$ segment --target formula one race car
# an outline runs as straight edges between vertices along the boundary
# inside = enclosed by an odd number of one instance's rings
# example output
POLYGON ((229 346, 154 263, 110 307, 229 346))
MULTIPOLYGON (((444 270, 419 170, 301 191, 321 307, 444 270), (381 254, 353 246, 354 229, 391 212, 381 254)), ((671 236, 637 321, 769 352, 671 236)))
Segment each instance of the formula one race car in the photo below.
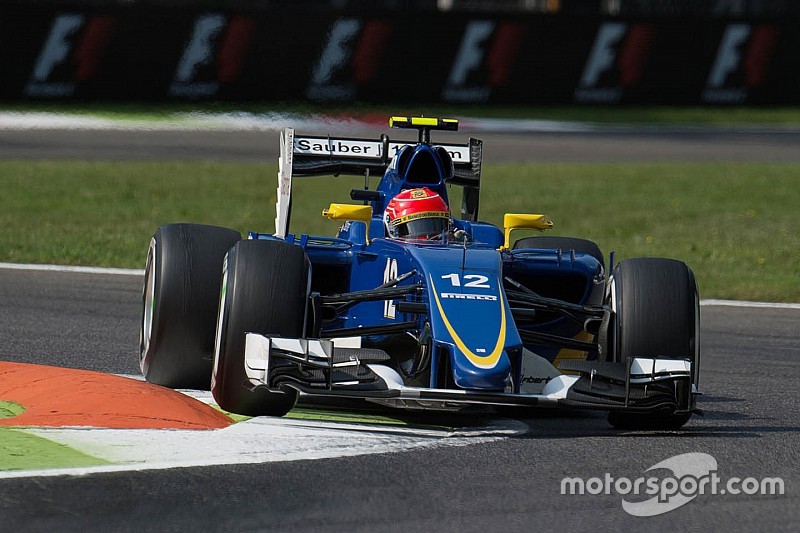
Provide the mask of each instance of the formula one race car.
POLYGON ((418 129, 418 141, 302 136, 289 127, 281 133, 275 229, 273 234, 249 233, 247 240, 231 229, 195 224, 171 224, 158 229, 150 244, 146 266, 140 357, 141 367, 147 381, 175 388, 209 388, 222 409, 246 415, 285 415, 302 395, 304 399, 328 397, 358 398, 387 406, 421 409, 459 410, 477 406, 558 407, 606 410, 613 427, 678 428, 697 410, 699 349, 698 296, 693 272, 681 261, 656 258, 629 259, 608 267, 596 243, 578 238, 535 236, 511 242, 511 232, 520 229, 548 230, 553 225, 546 215, 505 214, 503 229, 478 220, 482 143, 474 138, 463 144, 432 144, 431 130, 458 130, 457 120, 392 116, 390 127, 418 129), (336 238, 289 233, 291 205, 293 180, 302 176, 365 175, 365 187, 349 192, 356 204, 331 204, 322 215, 342 224, 336 238), (460 217, 451 217, 447 186, 463 186, 460 217), (370 176, 380 176, 376 189, 370 189, 370 176))

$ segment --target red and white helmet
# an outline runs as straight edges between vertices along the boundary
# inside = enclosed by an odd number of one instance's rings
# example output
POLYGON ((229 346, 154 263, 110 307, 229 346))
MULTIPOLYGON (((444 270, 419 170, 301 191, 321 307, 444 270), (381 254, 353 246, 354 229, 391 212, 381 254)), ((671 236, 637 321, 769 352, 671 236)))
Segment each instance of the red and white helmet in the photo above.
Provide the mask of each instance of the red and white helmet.
POLYGON ((421 239, 439 236, 450 226, 450 218, 449 207, 439 194, 427 188, 427 187, 403 190, 389 202, 384 213, 384 221, 390 237, 405 239, 421 239))

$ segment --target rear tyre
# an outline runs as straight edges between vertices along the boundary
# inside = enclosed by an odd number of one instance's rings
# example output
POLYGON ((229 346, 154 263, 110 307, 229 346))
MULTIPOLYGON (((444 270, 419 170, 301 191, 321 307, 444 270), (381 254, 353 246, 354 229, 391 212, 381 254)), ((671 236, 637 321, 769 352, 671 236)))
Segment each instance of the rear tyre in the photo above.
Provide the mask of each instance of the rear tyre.
MULTIPOLYGON (((692 381, 697 386, 699 366, 699 301, 694 275, 687 265, 677 260, 658 258, 637 258, 620 262, 614 270, 610 288, 611 305, 614 310, 613 333, 610 337, 610 351, 614 361, 623 362, 634 356, 656 356, 680 359, 690 358, 692 366, 692 381)), ((608 418, 610 424, 617 429, 678 429, 688 421, 691 415, 635 414, 611 411, 608 418)))
POLYGON ((222 288, 217 323, 217 336, 211 389, 215 400, 222 409, 247 416, 282 416, 292 409, 299 393, 292 389, 277 391, 248 378, 245 368, 245 334, 249 332, 281 337, 299 338, 303 336, 310 267, 309 259, 301 247, 280 241, 250 240, 238 242, 229 252, 223 266, 222 288))
POLYGON ((605 267, 603 255, 596 243, 585 239, 565 237, 539 236, 537 237, 529 237, 518 240, 513 244, 513 249, 531 248, 554 249, 560 249, 563 251, 573 250, 577 252, 587 253, 597 259, 599 263, 605 267))
POLYGON ((221 275, 220 270, 223 258, 228 249, 241 238, 239 232, 221 227, 193 224, 173 224, 160 227, 151 240, 147 259, 143 292, 143 309, 140 334, 140 367, 147 381, 172 388, 209 389, 213 359, 214 333, 221 275))

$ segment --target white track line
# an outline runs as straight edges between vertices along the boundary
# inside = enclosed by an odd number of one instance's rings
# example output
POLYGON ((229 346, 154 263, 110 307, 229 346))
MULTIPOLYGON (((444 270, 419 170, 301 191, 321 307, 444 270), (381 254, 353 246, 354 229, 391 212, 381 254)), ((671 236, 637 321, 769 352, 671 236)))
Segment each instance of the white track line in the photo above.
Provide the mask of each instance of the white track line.
POLYGON ((26 264, 0 263, 0 269, 38 271, 73 272, 77 273, 100 274, 140 276, 144 276, 144 270, 134 269, 111 268, 76 266, 54 265, 26 264))
MULTIPOLYGON (((122 119, 109 117, 64 113, 0 111, 0 130, 28 130, 141 131, 279 131, 286 127, 291 127, 311 133, 326 133, 331 130, 342 131, 353 131, 386 126, 386 122, 342 116, 312 115, 283 112, 254 113, 245 111, 224 113, 195 112, 175 113, 152 119, 131 117, 122 119)), ((800 128, 795 124, 722 125, 691 125, 599 123, 558 120, 528 119, 497 119, 482 117, 463 117, 460 121, 461 130, 479 133, 612 133, 655 132, 664 133, 709 132, 744 133, 756 134, 765 133, 799 133, 800 128)))
POLYGON ((37 130, 132 131, 279 131, 287 127, 292 127, 311 132, 335 130, 350 130, 374 127, 374 125, 354 118, 315 115, 309 116, 287 113, 252 113, 244 112, 222 113, 178 113, 168 115, 164 118, 151 120, 134 118, 126 119, 117 119, 94 116, 32 112, 21 113, 0 111, 0 130, 33 131, 37 130))
POLYGON ((350 423, 335 423, 267 417, 258 417, 218 430, 203 431, 191 430, 155 430, 78 428, 26 428, 21 430, 114 464, 100 466, 21 471, 0 471, 0 479, 68 475, 74 476, 109 472, 154 470, 161 469, 310 460, 478 444, 502 439, 528 431, 527 424, 513 420, 496 420, 483 427, 447 431, 350 423))
POLYGON ((760 302, 739 301, 731 300, 709 299, 699 301, 701 306, 726 306, 733 307, 756 308, 794 309, 800 309, 800 303, 782 303, 760 302))

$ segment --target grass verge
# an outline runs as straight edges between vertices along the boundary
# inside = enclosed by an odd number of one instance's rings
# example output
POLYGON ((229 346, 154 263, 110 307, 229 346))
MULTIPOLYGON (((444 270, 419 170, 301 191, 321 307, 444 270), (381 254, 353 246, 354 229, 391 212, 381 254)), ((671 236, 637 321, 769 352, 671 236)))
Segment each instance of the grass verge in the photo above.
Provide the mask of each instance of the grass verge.
MULTIPOLYGON (((800 302, 800 264, 795 260, 800 244, 796 211, 800 201, 800 164, 663 163, 659 164, 586 164, 484 165, 481 218, 499 225, 504 212, 548 213, 556 223, 552 235, 577 236, 595 240, 606 253, 614 249, 617 260, 640 256, 664 256, 685 260, 696 272, 702 297, 789 302, 800 302)), ((196 222, 264 232, 273 231, 276 165, 204 162, 25 162, 0 161, 0 225, 0 261, 142 268, 150 237, 159 225, 172 222, 196 222)), ((320 217, 321 210, 331 201, 348 201, 348 190, 361 184, 360 177, 297 179, 292 223, 294 231, 326 235, 334 235, 337 225, 320 217)))
POLYGON ((0 400, 0 419, 7 418, 12 418, 21 414, 25 411, 24 407, 14 402, 0 400))
POLYGON ((7 470, 35 470, 57 468, 72 468, 96 466, 111 464, 107 461, 89 456, 68 447, 25 432, 6 428, 0 428, 0 471, 7 470))

